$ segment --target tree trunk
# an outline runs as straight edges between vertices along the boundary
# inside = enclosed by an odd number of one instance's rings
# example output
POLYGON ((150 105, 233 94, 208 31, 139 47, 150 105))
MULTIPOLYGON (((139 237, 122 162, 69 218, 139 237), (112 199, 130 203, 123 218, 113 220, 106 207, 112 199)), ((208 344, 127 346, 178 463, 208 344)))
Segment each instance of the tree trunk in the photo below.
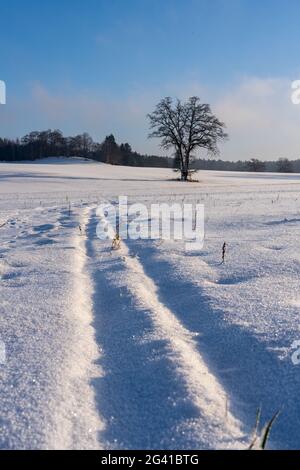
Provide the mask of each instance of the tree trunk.
POLYGON ((188 179, 188 170, 184 168, 181 171, 181 181, 187 181, 188 179))
POLYGON ((188 180, 189 170, 189 155, 185 154, 184 153, 182 160, 181 175, 181 179, 182 181, 186 181, 188 180))

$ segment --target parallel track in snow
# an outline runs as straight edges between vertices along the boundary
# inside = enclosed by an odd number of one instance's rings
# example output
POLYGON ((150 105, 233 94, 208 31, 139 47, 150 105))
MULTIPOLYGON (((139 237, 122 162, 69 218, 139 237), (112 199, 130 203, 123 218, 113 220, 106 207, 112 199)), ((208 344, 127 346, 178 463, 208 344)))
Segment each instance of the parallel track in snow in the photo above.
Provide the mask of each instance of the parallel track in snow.
POLYGON ((92 305, 96 340, 101 351, 100 363, 104 375, 93 382, 98 410, 105 424, 103 431, 99 435, 101 446, 111 448, 243 448, 243 425, 228 411, 228 397, 216 377, 212 374, 196 346, 193 333, 183 326, 176 316, 159 298, 156 284, 145 272, 139 259, 130 255, 127 245, 123 241, 119 250, 111 251, 111 241, 101 242, 96 235, 97 217, 92 207, 85 229, 86 267, 93 288, 92 305))

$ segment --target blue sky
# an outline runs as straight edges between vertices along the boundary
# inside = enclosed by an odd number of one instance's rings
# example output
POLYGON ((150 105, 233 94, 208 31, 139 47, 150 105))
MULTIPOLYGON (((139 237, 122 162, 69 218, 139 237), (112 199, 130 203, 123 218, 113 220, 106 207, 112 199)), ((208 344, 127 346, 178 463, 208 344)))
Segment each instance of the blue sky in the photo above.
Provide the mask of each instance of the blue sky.
POLYGON ((159 152, 157 142, 147 140, 147 123, 145 116, 161 97, 168 95, 184 98, 194 94, 211 103, 214 111, 226 122, 231 139, 221 150, 224 158, 247 158, 254 155, 269 158, 281 156, 273 153, 285 153, 292 158, 300 155, 300 143, 292 132, 300 123, 300 109, 290 103, 290 81, 300 79, 299 47, 300 39, 299 19, 300 4, 298 0, 163 0, 54 0, 50 2, 11 0, 1 2, 1 26, 0 33, 1 55, 0 78, 7 84, 7 105, 0 107, 0 136, 19 136, 33 129, 57 127, 70 134, 87 130, 98 140, 102 140, 107 132, 114 132, 118 140, 128 140, 138 151, 159 152), (284 113, 284 127, 281 141, 277 134, 281 128, 281 120, 274 121, 274 114, 284 113), (270 139, 276 133, 276 138, 272 146, 265 143, 266 132, 270 139), (256 117, 260 125, 255 125, 256 117))

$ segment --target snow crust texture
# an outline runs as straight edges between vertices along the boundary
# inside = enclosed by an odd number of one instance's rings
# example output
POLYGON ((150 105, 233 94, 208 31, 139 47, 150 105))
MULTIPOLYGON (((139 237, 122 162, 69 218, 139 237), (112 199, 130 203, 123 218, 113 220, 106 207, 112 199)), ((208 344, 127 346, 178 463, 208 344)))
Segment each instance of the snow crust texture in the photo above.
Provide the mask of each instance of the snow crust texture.
POLYGON ((277 411, 281 412, 272 430, 269 448, 296 449, 300 446, 299 428, 300 404, 300 368, 292 360, 296 341, 300 339, 299 323, 300 221, 299 199, 300 175, 199 172, 199 183, 175 182, 172 170, 112 167, 108 165, 60 159, 48 159, 38 163, 0 164, 0 340, 5 347, 5 359, 0 364, 0 449, 200 449, 245 448, 250 442, 258 407, 262 410, 261 425, 265 424, 277 411), (120 250, 111 250, 111 241, 102 241, 96 236, 97 206, 105 201, 116 202, 119 195, 127 195, 130 202, 152 203, 201 202, 205 207, 205 244, 201 251, 187 252, 183 241, 121 240, 120 250), (225 264, 221 264, 222 246, 227 241, 225 264))

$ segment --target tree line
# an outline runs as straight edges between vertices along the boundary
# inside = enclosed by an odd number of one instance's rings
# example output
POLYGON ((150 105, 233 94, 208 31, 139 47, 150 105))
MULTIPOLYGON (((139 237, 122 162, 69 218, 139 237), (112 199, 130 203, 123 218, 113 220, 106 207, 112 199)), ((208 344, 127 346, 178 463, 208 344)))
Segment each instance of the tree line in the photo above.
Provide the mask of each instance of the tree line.
MULTIPOLYGON (((117 144, 115 139, 112 134, 106 137, 102 143, 96 143, 88 133, 84 133, 73 137, 64 137, 60 130, 49 130, 40 132, 32 132, 19 139, 4 139, 0 138, 0 161, 15 162, 25 160, 31 161, 47 157, 60 157, 58 156, 70 157, 74 156, 91 159, 101 162, 117 165, 151 167, 180 168, 180 161, 175 152, 175 158, 150 155, 143 155, 132 150, 131 146, 127 143, 117 144)), ((248 161, 226 161, 219 159, 205 158, 199 158, 191 162, 191 169, 200 170, 234 171, 273 172, 280 172, 285 173, 300 172, 300 159, 291 161, 286 158, 280 158, 275 161, 265 161, 255 158, 248 161)))
POLYGON ((234 171, 265 172, 274 172, 287 173, 300 172, 300 159, 294 160, 292 161, 286 158, 280 158, 276 160, 268 161, 263 161, 257 158, 253 158, 248 161, 226 161, 219 159, 199 159, 194 162, 193 165, 194 168, 200 170, 234 171))
POLYGON ((80 157, 115 165, 161 167, 173 167, 173 158, 161 157, 153 155, 143 155, 133 151, 129 143, 122 143, 118 145, 115 138, 112 134, 106 137, 102 143, 94 142, 91 136, 86 132, 82 134, 71 137, 64 137, 60 130, 48 130, 44 131, 35 131, 31 132, 20 139, 12 139, 0 138, 0 161, 16 162, 26 160, 32 161, 47 157, 80 157))

